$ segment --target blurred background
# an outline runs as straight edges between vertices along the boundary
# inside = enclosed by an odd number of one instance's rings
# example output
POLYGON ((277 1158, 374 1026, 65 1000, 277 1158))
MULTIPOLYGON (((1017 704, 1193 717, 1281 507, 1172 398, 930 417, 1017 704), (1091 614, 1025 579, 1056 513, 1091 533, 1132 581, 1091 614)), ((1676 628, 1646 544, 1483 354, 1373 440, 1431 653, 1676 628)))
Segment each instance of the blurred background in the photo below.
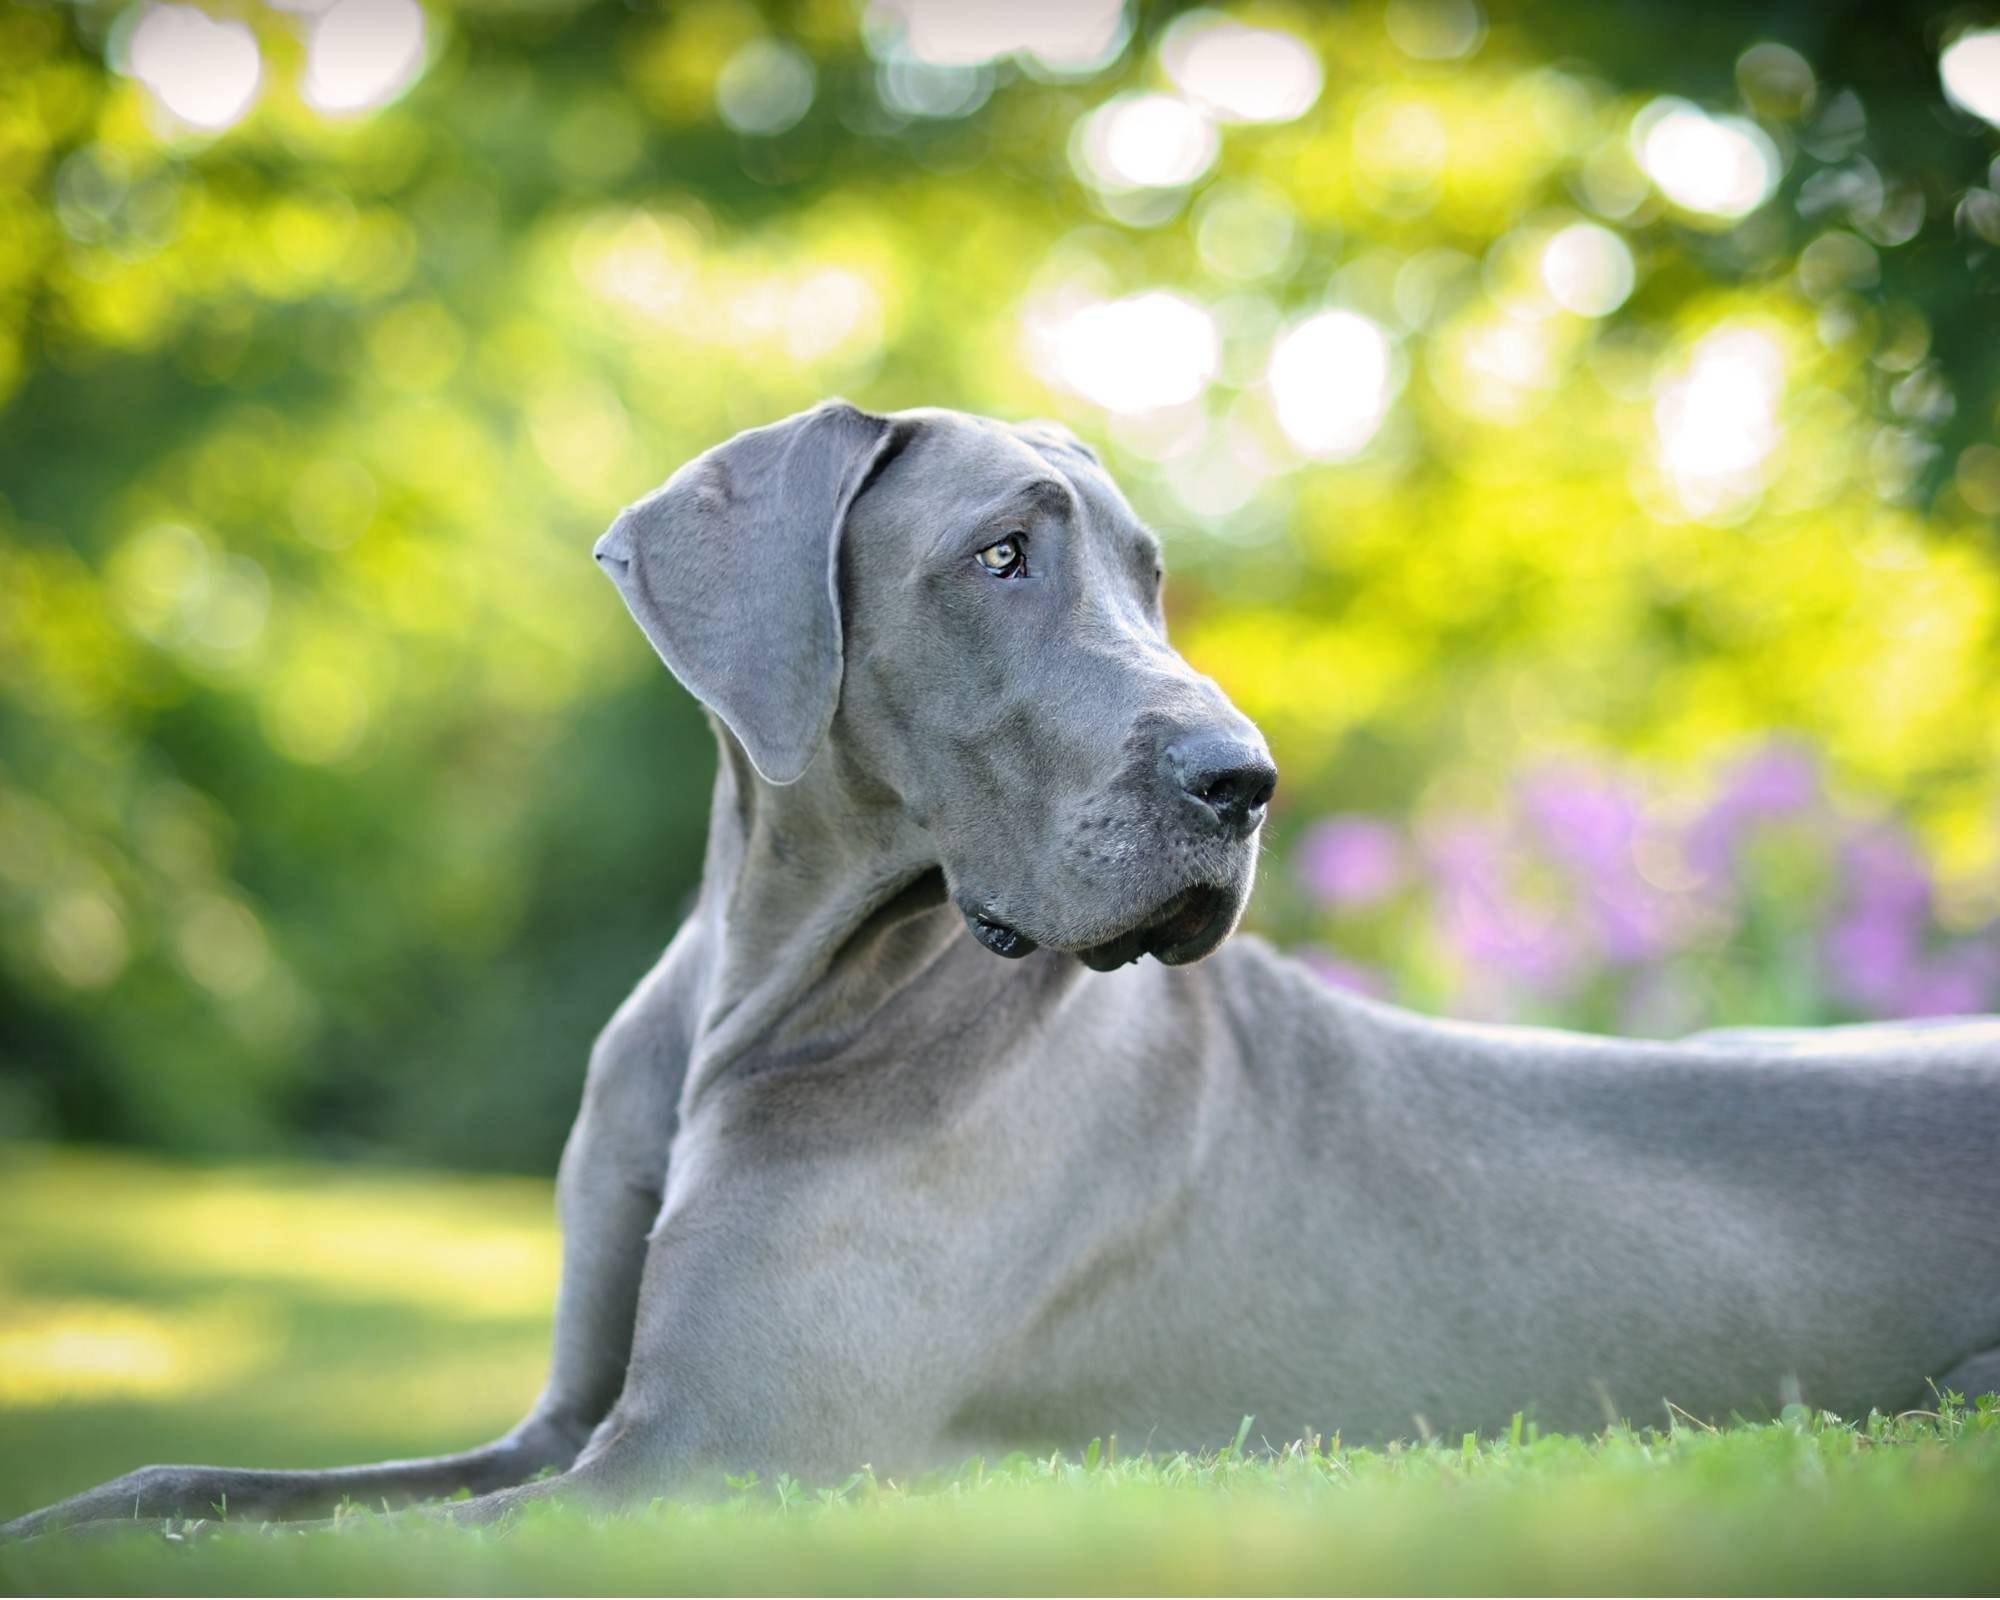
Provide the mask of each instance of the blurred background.
MULTIPOLYGON (((713 758, 708 731, 586 557, 608 517, 706 445, 824 397, 1061 417, 1098 448, 1168 545, 1175 640, 1265 727, 1285 775, 1251 923, 1340 982, 1434 1011, 1639 1032, 2000 1009, 2000 11, 1989 5, 1401 0, 1194 9, 1093 0, 474 5, 368 0, 139 3, 0 9, 0 1137, 141 1144, 188 1154, 311 1153, 545 1174, 561 1141, 592 1034, 672 934, 696 879, 713 758)), ((268 1199, 272 1263, 298 1219, 268 1199)), ((69 1168, 79 1206, 114 1179, 69 1168)))

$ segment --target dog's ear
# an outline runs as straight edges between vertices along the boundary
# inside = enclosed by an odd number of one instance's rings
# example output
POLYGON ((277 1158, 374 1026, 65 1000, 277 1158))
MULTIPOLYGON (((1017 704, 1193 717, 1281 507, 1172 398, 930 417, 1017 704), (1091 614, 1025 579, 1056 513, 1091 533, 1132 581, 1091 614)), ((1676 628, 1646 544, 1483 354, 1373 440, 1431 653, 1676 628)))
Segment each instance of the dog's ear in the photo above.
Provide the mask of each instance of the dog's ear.
POLYGON ((832 400, 778 423, 746 431, 682 467, 660 490, 622 513, 594 550, 645 634, 676 677, 727 724, 762 777, 774 784, 792 783, 804 773, 834 719, 843 671, 837 573, 841 532, 855 496, 884 462, 892 433, 890 420, 832 400))

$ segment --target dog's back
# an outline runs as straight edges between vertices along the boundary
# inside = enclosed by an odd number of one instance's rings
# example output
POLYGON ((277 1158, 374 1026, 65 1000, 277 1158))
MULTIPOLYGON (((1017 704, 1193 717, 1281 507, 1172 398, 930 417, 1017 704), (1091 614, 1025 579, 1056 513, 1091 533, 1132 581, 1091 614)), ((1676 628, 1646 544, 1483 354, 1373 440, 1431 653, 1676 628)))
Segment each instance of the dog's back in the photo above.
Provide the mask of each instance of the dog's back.
MULTIPOLYGON (((1214 962, 1215 978, 1243 1017, 1234 1048, 1266 1051, 1274 1013, 1289 1015, 1298 1098, 1243 1096, 1243 1145, 1281 1156, 1269 1178, 1292 1193, 1263 1233, 1296 1262, 1302 1229, 1322 1239, 1327 1292, 1279 1291, 1268 1304, 1296 1298, 1332 1369, 1365 1391, 1379 1373, 1429 1373, 1412 1399, 1349 1392, 1333 1415, 1375 1412, 1384 1431, 1408 1431, 1415 1411, 1438 1427, 1498 1426, 1515 1407, 1539 1401, 1549 1422, 1596 1425, 1607 1411, 1657 1421, 1666 1399, 1704 1416, 1773 1407, 1793 1395, 1847 1413, 1912 1405, 1963 1360, 2000 1345, 2000 1020, 1770 1034, 1748 1029, 1672 1044, 1440 1022, 1329 989, 1251 940, 1214 962)), ((1226 1249, 1255 1251, 1248 1233, 1226 1249)))
MULTIPOLYGON (((1273 1436, 1341 1428, 1351 1437, 1501 1428, 1521 1408, 1547 1426, 1591 1428, 1613 1416, 1664 1422, 1667 1401, 1700 1417, 1770 1413, 1792 1397, 1848 1413, 1908 1406, 2000 1337, 2000 1021, 1664 1043, 1439 1022, 1333 990, 1253 939, 1239 939, 1194 973, 1138 969, 1069 996, 1066 1026, 1080 1037, 1125 1039, 1128 1081, 1173 1163, 1122 1172, 1100 1138, 1097 1186, 1119 1192, 1121 1227, 1076 1256, 1067 1281, 968 1416, 1027 1432, 1101 1405, 1103 1427, 1141 1426, 1161 1444, 1203 1441, 1250 1410, 1273 1436), (1111 1012, 1086 1028, 1078 1010, 1111 1012)), ((1068 1158, 1049 1149, 1052 1184, 1068 1158)))

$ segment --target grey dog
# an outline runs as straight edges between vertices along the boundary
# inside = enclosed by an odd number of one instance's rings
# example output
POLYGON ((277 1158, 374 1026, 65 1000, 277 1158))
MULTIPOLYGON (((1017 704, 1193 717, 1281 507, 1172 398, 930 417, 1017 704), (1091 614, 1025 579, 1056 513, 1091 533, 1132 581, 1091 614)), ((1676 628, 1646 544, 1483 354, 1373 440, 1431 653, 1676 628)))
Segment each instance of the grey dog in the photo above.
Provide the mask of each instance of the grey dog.
POLYGON ((877 416, 837 401, 723 443, 620 517, 595 552, 661 657, 713 714, 721 749, 701 895, 685 926, 598 1039, 558 1180, 564 1254, 550 1379, 528 1418, 500 1441, 459 1455, 308 1473, 149 1467, 9 1525, 12 1533, 132 1516, 288 1517, 473 1490, 452 1514, 476 1519, 550 1492, 628 1503, 751 1468, 808 1475, 920 1466, 1007 1444, 1074 1446, 1099 1434, 1160 1448, 1226 1444, 1247 1414, 1269 1435, 1498 1431, 1520 1410, 1545 1427, 1767 1414, 1790 1396, 1849 1415, 2000 1387, 2000 1021, 1717 1034, 1666 1044, 1430 1020, 1332 989, 1250 936, 1225 942, 1245 902, 1275 770, 1258 731, 1167 644, 1159 548, 1088 450, 1066 431, 929 409, 877 416))

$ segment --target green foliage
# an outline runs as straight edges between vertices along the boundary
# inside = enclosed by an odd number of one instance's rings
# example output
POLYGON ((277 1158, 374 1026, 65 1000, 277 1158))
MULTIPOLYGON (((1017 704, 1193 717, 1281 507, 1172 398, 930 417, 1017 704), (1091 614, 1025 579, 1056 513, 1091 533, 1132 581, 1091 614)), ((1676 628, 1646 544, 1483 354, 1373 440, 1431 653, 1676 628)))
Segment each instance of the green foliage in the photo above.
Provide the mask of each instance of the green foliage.
MULTIPOLYGON (((432 6, 428 66, 404 97, 361 116, 322 115, 298 91, 303 22, 276 8, 237 8, 264 53, 264 85, 244 120, 213 136, 172 124, 140 81, 111 69, 140 7, 18 5, 0 18, 0 1126, 200 1148, 312 1146, 541 1169, 553 1156, 591 1032, 670 934, 695 875, 711 757, 701 716, 669 685, 584 554, 609 515, 708 443, 838 390, 866 403, 1060 414, 1098 444, 1171 546, 1176 638, 1267 726, 1286 777, 1272 837, 1282 855, 1319 812, 1365 810, 1424 820, 1496 804, 1510 774, 1548 755, 1638 760, 1671 785, 1700 780, 1776 728, 1821 748, 1843 806, 1907 811, 1935 866, 1948 931, 1975 935, 2000 911, 2000 568, 1996 564, 1993 130, 1942 100, 1935 53, 1959 13, 1944 6, 1500 6, 1449 60, 1413 55, 1390 25, 1412 5, 1243 10, 1304 38, 1325 72, 1318 102, 1292 122, 1224 127, 1216 167, 1182 190, 1122 198, 1085 181, 1076 130, 1114 95, 1166 86, 1160 49, 1179 7, 1143 6, 1111 65, 1067 78, 1009 60, 967 70, 963 116, 896 114, 883 28, 835 1, 692 0, 669 8, 432 6), (1063 363, 1064 316, 1160 287, 1206 307, 1221 333, 1215 382, 1162 414, 1109 412, 1063 363), (1386 415, 1352 454, 1304 451, 1282 426, 1264 374, 1282 328, 1331 304, 1390 335, 1386 415), (1775 198, 1733 225, 1669 202, 1634 165, 1633 119, 1663 93, 1752 118, 1783 166, 1775 198), (1717 350, 1779 362, 1763 453, 1730 470, 1677 470, 1660 410, 1717 350), (1556 307, 1541 282, 1550 240, 1589 220, 1616 233, 1637 274, 1631 296, 1599 316, 1556 307), (723 74, 763 40, 809 64, 818 90, 795 126, 742 134, 717 114, 723 74)), ((1458 975, 1414 910, 1360 941, 1406 998, 1455 1004, 1458 975)), ((1351 938, 1276 897, 1255 916, 1286 937, 1351 938)), ((1710 961, 1772 971, 1761 949, 1718 948, 1710 961)), ((1725 410, 1749 368, 1723 364, 1725 410)))

